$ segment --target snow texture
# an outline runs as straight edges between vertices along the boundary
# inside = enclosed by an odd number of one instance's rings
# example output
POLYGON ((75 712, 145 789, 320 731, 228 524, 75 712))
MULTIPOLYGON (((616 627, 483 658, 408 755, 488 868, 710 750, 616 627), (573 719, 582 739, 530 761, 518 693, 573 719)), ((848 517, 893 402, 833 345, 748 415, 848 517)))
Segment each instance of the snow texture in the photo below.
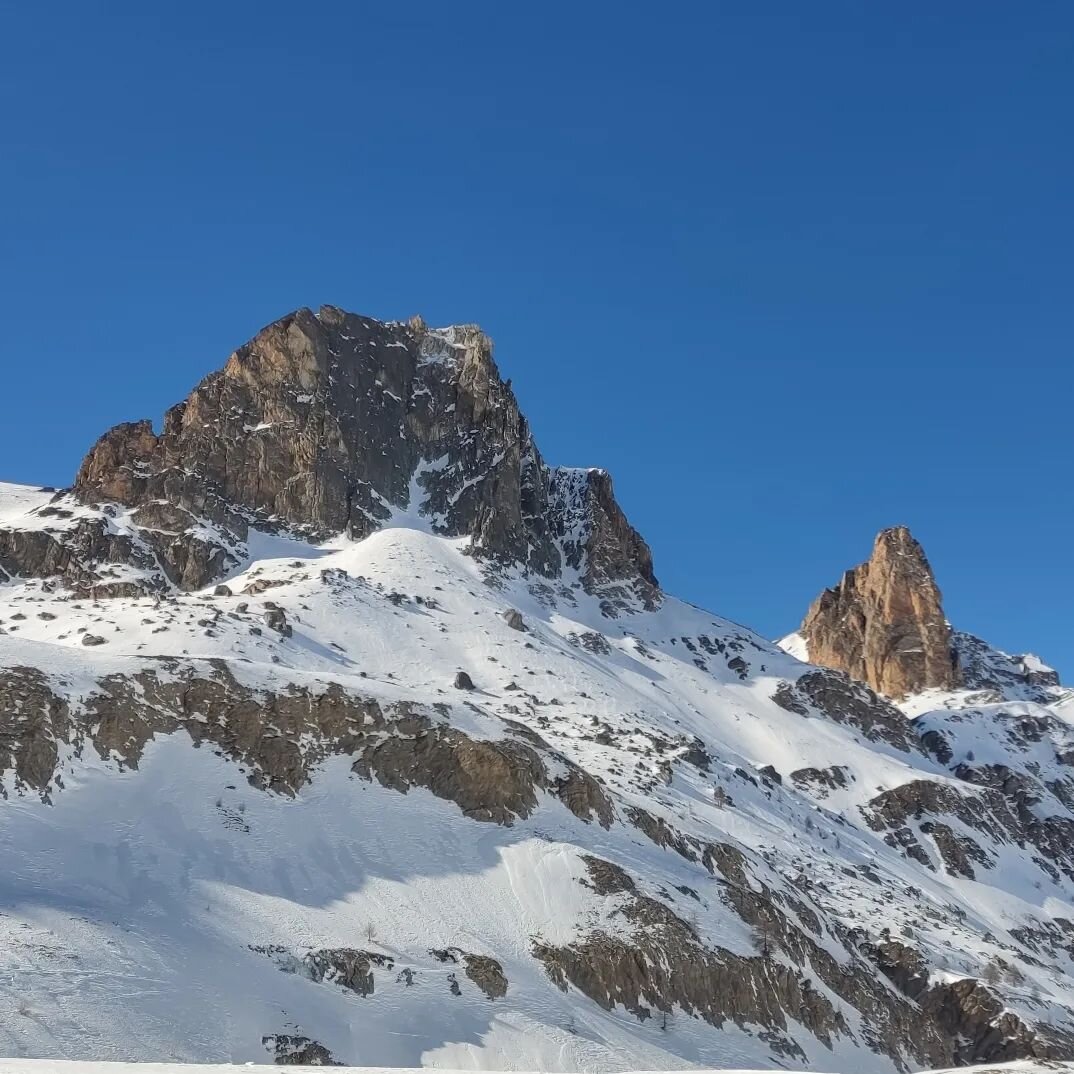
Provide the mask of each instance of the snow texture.
MULTIPOLYGON (((929 867, 889 843, 862 819, 878 794, 923 779, 973 794, 937 757, 869 737, 847 722, 787 710, 772 695, 810 669, 792 654, 736 624, 674 599, 610 619, 577 583, 548 584, 507 569, 490 582, 460 541, 437 536, 420 510, 421 473, 414 474, 412 506, 366 540, 315 544, 254 532, 223 596, 205 592, 95 602, 23 577, 0 585, 0 668, 35 667, 77 708, 109 674, 133 675, 159 656, 196 668, 218 660, 251 689, 337 683, 363 697, 440 707, 446 721, 475 739, 503 739, 508 721, 536 731, 558 752, 605 782, 617 816, 609 830, 579 819, 546 795, 533 815, 510 826, 476 823, 451 803, 417 787, 405 795, 356 776, 347 757, 328 759, 294 797, 254 789, 241 767, 179 732, 153 740, 135 768, 62 743, 60 771, 43 796, 6 777, 0 827, 0 1054, 40 1058, 0 1061, 0 1074, 66 1074, 68 1058, 84 1073, 192 1071, 167 1065, 115 1068, 83 1060, 266 1063, 269 1035, 308 1036, 341 1061, 395 1068, 573 1071, 789 1066, 849 1074, 896 1071, 893 1060, 866 1047, 855 1010, 830 994, 850 1025, 828 1048, 799 1025, 789 1028, 806 1059, 775 1058, 761 1035, 728 1022, 721 1030, 685 1013, 661 1026, 553 986, 532 944, 567 945, 593 927, 630 932, 584 880, 583 854, 605 855, 626 866, 642 890, 692 918, 704 943, 751 954, 750 930, 720 896, 720 883, 699 864, 649 840, 625 818, 640 807, 688 837, 739 847, 757 880, 805 900, 824 922, 912 939, 939 974, 975 978, 997 957, 1017 965, 1021 983, 1006 991, 1008 1006, 1029 1022, 1068 1024, 1074 1001, 1071 955, 1063 946, 1027 948, 1022 929, 1074 918, 1072 883, 1041 868, 1032 849, 997 836, 973 879, 949 872, 928 835, 919 835, 929 867), (307 952, 345 946, 390 957, 372 995, 360 996, 301 970, 307 952), (509 983, 506 997, 494 1000, 433 951, 452 947, 497 958, 509 983), (260 628, 266 599, 285 609, 292 636, 260 628), (843 785, 826 787, 791 773, 842 767, 843 785), (476 688, 464 696, 451 685, 461 670, 476 688), (504 616, 519 611, 526 629, 511 629, 504 616), (782 775, 782 784, 759 778, 765 765, 782 775), (700 743, 708 763, 687 760, 700 743)), ((1027 700, 973 700, 981 693, 911 698, 906 715, 945 731, 958 758, 1011 761, 1007 723, 1043 713, 1054 723, 1023 755, 1043 782, 1060 777, 1055 752, 1074 740, 1070 706, 1027 700)), ((39 515, 53 493, 5 484, 0 487, 0 523, 14 527, 67 526, 73 520, 39 515)), ((824 924, 816 941, 841 962, 848 953, 824 924)), ((981 842, 983 836, 950 819, 957 832, 981 842)), ((79 518, 96 510, 64 502, 79 518)), ((427 360, 451 361, 447 347, 427 360)))

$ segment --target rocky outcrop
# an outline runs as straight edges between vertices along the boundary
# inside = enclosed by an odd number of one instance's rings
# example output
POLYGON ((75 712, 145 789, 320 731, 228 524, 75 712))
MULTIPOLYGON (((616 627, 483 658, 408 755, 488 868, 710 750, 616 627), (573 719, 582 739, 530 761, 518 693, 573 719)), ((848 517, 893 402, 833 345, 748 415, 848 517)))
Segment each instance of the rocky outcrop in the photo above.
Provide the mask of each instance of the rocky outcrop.
POLYGON ((383 785, 404 793, 414 786, 422 786, 437 796, 455 801, 469 818, 510 825, 517 817, 528 817, 537 806, 537 791, 546 779, 545 769, 536 751, 527 744, 508 740, 500 742, 474 741, 456 729, 440 726, 418 729, 415 735, 395 735, 370 745, 356 764, 356 772, 374 777, 383 785))
POLYGON ((960 766, 959 774, 968 784, 963 788, 953 781, 944 783, 924 779, 914 780, 875 796, 863 811, 867 823, 875 830, 888 832, 887 841, 932 868, 932 864, 913 829, 933 841, 948 873, 973 879, 977 868, 991 869, 997 865, 996 855, 984 848, 1005 844, 1036 848, 1035 862, 1056 881, 1061 874, 1074 880, 1074 822, 1062 814, 1046 815, 1039 796, 1025 777, 992 767, 976 769, 960 766), (949 821, 953 818, 961 827, 980 833, 980 840, 957 830, 949 821))
MULTIPOLYGON (((466 977, 470 980, 491 1000, 503 998, 507 993, 509 984, 500 962, 493 957, 466 952, 457 946, 438 949, 432 949, 428 952, 437 962, 449 965, 463 964, 466 977)), ((461 995, 455 974, 449 974, 452 995, 461 995)))
POLYGON ((373 995, 375 990, 374 967, 390 971, 394 968, 394 959, 379 952, 342 948, 316 950, 307 953, 303 961, 303 968, 308 978, 318 983, 326 981, 337 985, 362 997, 373 995))
POLYGON ((952 640, 962 678, 962 684, 966 689, 983 692, 991 700, 1027 700, 1045 704, 1058 700, 1063 693, 1058 673, 1031 653, 1012 655, 1001 652, 981 639, 967 633, 955 631, 952 640))
POLYGON ((809 791, 816 797, 824 798, 832 791, 846 787, 855 778, 845 766, 835 765, 824 768, 808 767, 790 772, 790 780, 797 786, 809 791))
POLYGON ((939 590, 921 546, 904 526, 882 531, 876 539, 871 556, 865 563, 846 572, 838 586, 824 591, 811 606, 800 628, 811 662, 843 671, 894 699, 932 687, 953 688, 959 684, 960 677, 952 646, 951 632, 944 617, 939 590))
POLYGON ((880 697, 870 689, 840 673, 828 670, 807 672, 794 683, 782 682, 773 694, 773 701, 786 710, 805 717, 816 712, 838 723, 852 725, 871 741, 887 743, 903 751, 920 751, 920 744, 903 714, 888 701, 880 697))
POLYGON ((246 768, 253 786, 291 796, 310 780, 312 770, 330 755, 355 756, 352 768, 357 775, 404 793, 418 785, 453 803, 472 819, 508 825, 533 813, 542 793, 558 800, 579 819, 609 827, 615 814, 599 781, 550 747, 535 733, 507 723, 508 738, 492 741, 474 739, 405 701, 387 709, 374 699, 358 697, 334 683, 317 690, 291 684, 276 691, 255 690, 237 680, 222 660, 193 666, 167 660, 134 676, 106 676, 75 713, 40 670, 23 666, 0 670, 0 776, 12 771, 17 789, 38 792, 47 799, 58 785, 56 770, 61 746, 72 746, 78 753, 90 744, 101 757, 135 769, 148 743, 157 735, 186 731, 196 746, 206 742, 246 768))
POLYGON ((48 787, 57 767, 59 744, 69 739, 71 716, 69 703, 52 690, 45 675, 36 668, 18 667, 0 672, 0 773, 14 772, 16 787, 25 787, 40 791, 48 787))
POLYGON ((635 601, 652 608, 657 595, 651 552, 642 538, 630 525, 614 497, 610 475, 604 470, 559 468, 550 474, 551 529, 562 549, 565 565, 579 571, 585 590, 602 595, 605 613, 612 614, 625 603, 635 601))
MULTIPOLYGON (((170 582, 187 590, 208 584, 230 565, 250 526, 284 528, 318 538, 341 533, 363 539, 398 511, 421 515, 437 534, 470 537, 471 551, 489 563, 514 563, 549 579, 573 569, 586 590, 600 596, 612 614, 627 601, 650 606, 659 598, 650 552, 616 503, 609 476, 601 470, 556 470, 544 464, 509 384, 499 376, 489 338, 473 325, 431 331, 419 320, 387 324, 327 306, 316 313, 303 308, 265 328, 167 413, 159 435, 147 420, 118 426, 104 435, 84 459, 72 491, 82 504, 121 504, 135 509, 131 519, 170 582)), ((24 573, 23 556, 6 552, 0 538, 0 565, 10 573, 24 573)))
POLYGON ((673 850, 682 857, 691 862, 697 861, 700 857, 698 845, 674 829, 662 818, 657 817, 640 807, 629 807, 626 812, 629 821, 655 844, 663 848, 673 850))
POLYGON ((500 962, 489 956, 464 953, 466 976, 491 1000, 503 998, 508 992, 508 982, 500 962))
POLYGON ((1074 1036, 1044 1023, 1031 1027, 1005 1006, 990 988, 977 979, 969 977, 960 980, 933 982, 925 959, 911 947, 896 940, 877 944, 865 944, 862 949, 901 992, 915 1002, 953 1043, 952 1061, 960 1065, 1001 1062, 1030 1057, 1038 1059, 1067 1058, 1074 1050, 1074 1036))
POLYGON ((150 589, 163 587, 165 579, 162 573, 157 575, 158 563, 150 548, 126 534, 120 534, 110 530, 107 516, 91 519, 74 519, 72 511, 62 506, 63 496, 58 494, 59 503, 45 507, 38 512, 38 519, 46 518, 45 524, 33 529, 0 528, 0 580, 17 576, 46 579, 55 578, 78 594, 101 598, 134 596, 150 589), (143 578, 136 583, 124 578, 120 567, 134 566, 142 572, 143 578))
POLYGON ((362 998, 373 996, 376 990, 375 971, 384 971, 390 982, 396 959, 381 952, 348 948, 325 948, 310 950, 301 955, 283 945, 251 945, 251 950, 270 959, 284 973, 298 975, 317 984, 328 983, 362 998))
POLYGON ((614 808, 602 782, 582 768, 561 758, 560 763, 566 765, 566 773, 556 778, 551 785, 553 792, 572 814, 587 823, 594 819, 605 829, 611 828, 615 815, 614 808))
POLYGON ((628 930, 598 928, 566 947, 536 941, 532 952, 560 988, 574 987, 608 1010, 619 1005, 642 1021, 653 1019, 663 1026, 680 1010, 720 1028, 728 1023, 757 1030, 775 1054, 802 1062, 806 1057, 791 1035, 791 1022, 801 1025, 829 1049, 837 1038, 855 1034, 829 997, 833 992, 862 1012, 865 1045, 893 1057, 904 1069, 906 1061, 939 1065, 951 1055, 950 1047, 939 1030, 910 1003, 894 997, 863 962, 844 966, 804 933, 776 903, 772 891, 755 889, 743 872, 743 859, 731 847, 714 848, 713 863, 726 868, 725 898, 763 941, 763 952, 748 956, 705 944, 694 927, 662 902, 639 892, 633 879, 617 864, 586 856, 587 886, 615 903, 609 914, 626 921, 628 930))
POLYGON ((705 862, 724 879, 723 896, 753 933, 758 954, 744 955, 706 944, 695 928, 663 902, 642 893, 632 877, 620 865, 592 856, 582 858, 588 874, 581 882, 612 904, 607 916, 627 927, 597 928, 565 947, 535 941, 533 953, 560 989, 572 986, 608 1010, 620 1005, 642 1021, 654 1020, 665 1029, 679 1010, 719 1027, 729 1022, 758 1033, 775 1053, 800 1062, 806 1058, 788 1032, 792 1021, 802 1025, 829 1049, 839 1037, 860 1036, 866 1046, 893 1059, 899 1068, 1009 1061, 1018 1058, 1066 1058, 1074 1053, 1074 1040, 1065 1030, 1045 1024, 1030 1025, 1002 1005, 994 991, 975 979, 936 981, 926 960, 909 945, 891 940, 863 941, 851 931, 838 932, 848 957, 837 959, 794 920, 818 932, 820 924, 807 906, 756 883, 739 851, 724 845, 711 847, 705 862), (860 1024, 852 1027, 829 999, 834 995, 861 1013, 860 1024), (874 966, 893 987, 876 978, 874 966))
POLYGON ((262 1044, 272 1054, 275 1065, 304 1066, 341 1066, 342 1064, 334 1059, 328 1049, 316 1041, 304 1036, 288 1034, 275 1034, 262 1037, 262 1044))
POLYGON ((413 718, 395 723, 393 735, 369 743, 355 763, 355 772, 405 794, 413 786, 422 786, 438 797, 454 801, 465 815, 473 819, 507 825, 531 815, 538 803, 538 793, 542 790, 555 795, 582 821, 596 820, 604 827, 611 825, 612 807, 596 779, 560 755, 554 754, 555 765, 566 768, 566 776, 552 777, 540 755, 549 749, 534 732, 525 732, 526 741, 507 739, 497 741, 475 740, 454 728, 413 718))

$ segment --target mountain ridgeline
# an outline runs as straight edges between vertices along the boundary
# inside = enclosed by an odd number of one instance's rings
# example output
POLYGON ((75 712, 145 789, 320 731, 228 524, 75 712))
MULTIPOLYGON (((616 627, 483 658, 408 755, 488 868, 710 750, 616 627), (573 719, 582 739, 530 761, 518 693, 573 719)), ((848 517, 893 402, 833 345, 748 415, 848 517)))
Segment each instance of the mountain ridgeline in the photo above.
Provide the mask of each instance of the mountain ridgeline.
POLYGON ((329 306, 296 311, 263 329, 166 414, 159 434, 148 420, 117 426, 99 439, 65 491, 0 484, 0 965, 0 1054, 76 1059, 226 1061, 561 1071, 749 1067, 879 1074, 1024 1058, 1074 1059, 1074 702, 1053 671, 1032 654, 1010 655, 948 624, 926 555, 904 527, 881 532, 870 557, 812 603, 798 632, 777 643, 661 591, 648 547, 617 505, 607 472, 548 466, 478 327, 379 322, 329 306))
POLYGON ((202 587, 234 564, 229 545, 245 539, 249 525, 290 529, 318 539, 341 533, 364 539, 421 494, 425 513, 438 535, 469 537, 472 553, 556 580, 567 570, 578 571, 588 591, 616 597, 628 593, 650 604, 658 594, 649 549, 620 511, 605 471, 549 468, 543 461, 509 384, 500 379, 489 338, 472 324, 435 332, 419 318, 387 325, 329 306, 316 313, 304 308, 265 328, 167 414, 159 437, 148 420, 119 426, 104 435, 82 463, 72 491, 84 503, 114 502, 136 509, 132 521, 147 534, 168 579, 188 590, 202 587), (219 543, 203 536, 205 519, 222 531, 219 543))

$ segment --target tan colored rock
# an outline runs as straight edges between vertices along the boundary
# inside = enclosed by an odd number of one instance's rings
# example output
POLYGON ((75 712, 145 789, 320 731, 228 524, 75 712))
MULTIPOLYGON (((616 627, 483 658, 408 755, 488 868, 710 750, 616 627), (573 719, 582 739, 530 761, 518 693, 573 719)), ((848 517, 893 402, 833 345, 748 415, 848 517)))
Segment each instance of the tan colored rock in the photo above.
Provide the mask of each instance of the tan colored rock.
POLYGON ((840 670, 895 699, 932 687, 949 688, 959 685, 960 678, 952 647, 951 632, 944 615, 940 593, 923 550, 905 526, 883 530, 877 537, 868 561, 846 572, 838 585, 823 592, 811 606, 800 628, 811 662, 840 670))
POLYGON ((466 976, 475 983, 490 1000, 502 998, 506 995, 509 983, 503 971, 502 964, 497 960, 488 956, 464 953, 466 976))

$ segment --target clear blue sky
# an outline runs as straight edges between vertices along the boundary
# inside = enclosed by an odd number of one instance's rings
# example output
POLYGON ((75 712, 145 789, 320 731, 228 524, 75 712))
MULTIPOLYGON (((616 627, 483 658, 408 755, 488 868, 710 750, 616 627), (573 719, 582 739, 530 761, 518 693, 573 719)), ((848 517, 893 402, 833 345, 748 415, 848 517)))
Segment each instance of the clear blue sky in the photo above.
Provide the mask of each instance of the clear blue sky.
POLYGON ((300 305, 336 304, 379 317, 480 322, 492 335, 549 462, 609 467, 630 517, 654 547, 658 576, 671 591, 773 635, 795 627, 812 596, 865 554, 878 527, 907 522, 927 547, 956 623, 1009 648, 1034 648, 1074 678, 1074 598, 1071 398, 1074 385, 1074 5, 1064 2, 820 3, 393 3, 13 2, 0 2, 0 314, 0 478, 66 484, 95 436, 115 421, 159 415, 261 325, 300 305))

